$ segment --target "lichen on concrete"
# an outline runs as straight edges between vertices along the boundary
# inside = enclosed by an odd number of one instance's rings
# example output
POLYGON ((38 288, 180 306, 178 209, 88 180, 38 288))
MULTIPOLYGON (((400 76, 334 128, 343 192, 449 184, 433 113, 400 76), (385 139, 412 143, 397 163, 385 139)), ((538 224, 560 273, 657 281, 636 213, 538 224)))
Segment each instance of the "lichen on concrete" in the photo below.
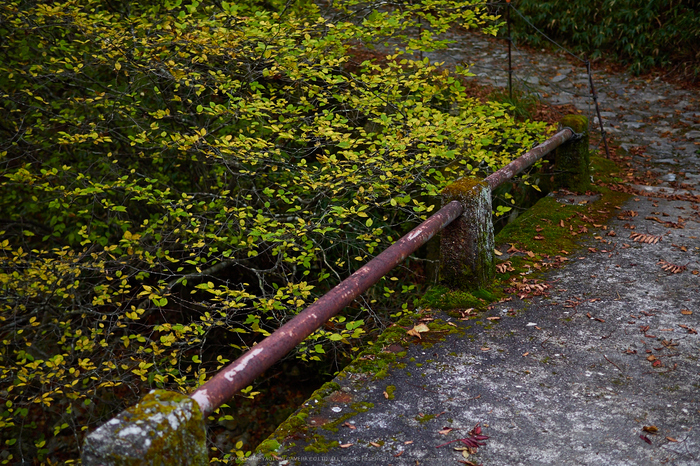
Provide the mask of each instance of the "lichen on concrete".
POLYGON ((208 464, 206 445, 206 429, 202 414, 197 403, 186 395, 163 390, 154 390, 147 395, 136 405, 124 411, 89 435, 86 439, 81 460, 84 465, 201 465, 208 464))
POLYGON ((561 127, 568 127, 581 136, 562 145, 556 149, 555 156, 555 188, 566 188, 573 191, 580 192, 585 192, 590 186, 590 167, 588 118, 583 115, 568 115, 561 119, 561 127))
POLYGON ((442 231, 440 252, 441 260, 440 280, 452 289, 476 288, 483 287, 491 281, 495 273, 493 252, 494 244, 494 236, 492 219, 491 190, 487 183, 482 180, 474 178, 462 178, 444 189, 442 193, 444 205, 456 199, 462 204, 465 212, 442 231))

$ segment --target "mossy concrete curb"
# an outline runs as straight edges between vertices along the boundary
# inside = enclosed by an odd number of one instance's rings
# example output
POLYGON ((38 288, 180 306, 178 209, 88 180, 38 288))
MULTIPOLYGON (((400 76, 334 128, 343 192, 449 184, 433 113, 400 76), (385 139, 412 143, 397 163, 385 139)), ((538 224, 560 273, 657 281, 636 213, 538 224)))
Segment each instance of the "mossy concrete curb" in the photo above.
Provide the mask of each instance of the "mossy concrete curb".
POLYGON ((163 390, 153 390, 136 405, 126 410, 87 436, 84 446, 82 458, 82 465, 118 465, 122 466, 133 465, 162 466, 179 465, 204 465, 209 463, 206 446, 206 428, 202 414, 196 402, 186 395, 163 390))

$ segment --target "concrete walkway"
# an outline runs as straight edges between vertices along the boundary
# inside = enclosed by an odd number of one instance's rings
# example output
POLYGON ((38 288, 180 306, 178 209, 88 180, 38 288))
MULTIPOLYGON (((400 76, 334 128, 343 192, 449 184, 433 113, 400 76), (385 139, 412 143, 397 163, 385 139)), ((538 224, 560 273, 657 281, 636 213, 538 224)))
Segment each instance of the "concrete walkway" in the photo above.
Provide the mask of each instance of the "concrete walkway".
MULTIPOLYGON (((480 318, 484 326, 439 313, 431 315, 463 330, 428 348, 414 344, 385 347, 386 352, 405 352, 383 378, 371 373, 343 373, 321 399, 309 399, 294 429, 276 432, 282 444, 274 450, 274 464, 383 465, 436 465, 459 464, 510 465, 700 465, 700 261, 700 154, 700 117, 697 94, 658 81, 646 82, 628 76, 596 74, 609 126, 633 154, 635 167, 644 164, 659 177, 655 187, 634 186, 646 195, 633 196, 604 230, 590 231, 565 265, 543 275, 549 287, 547 295, 501 302, 480 318), (472 451, 458 439, 478 439, 473 428, 479 424, 483 445, 472 451)), ((470 35, 452 55, 452 61, 478 61, 485 71, 503 53, 494 42, 470 35)), ((548 80, 579 73, 560 56, 522 54, 517 59, 522 71, 533 61, 548 80)), ((572 98, 563 79, 544 85, 545 78, 530 79, 530 84, 554 102, 572 98)), ((490 69, 488 78, 503 85, 503 78, 490 69)), ((573 90, 582 79, 570 81, 573 90)))

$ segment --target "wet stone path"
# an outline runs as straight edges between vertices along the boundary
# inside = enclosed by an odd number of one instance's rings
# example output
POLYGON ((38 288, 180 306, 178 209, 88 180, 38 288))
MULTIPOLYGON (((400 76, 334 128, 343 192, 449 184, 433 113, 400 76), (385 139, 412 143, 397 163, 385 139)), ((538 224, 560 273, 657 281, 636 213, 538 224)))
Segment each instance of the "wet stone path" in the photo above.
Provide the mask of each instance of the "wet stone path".
MULTIPOLYGON (((700 92, 682 89, 659 78, 646 79, 623 73, 612 73, 594 69, 592 75, 606 134, 624 149, 634 155, 638 164, 651 164, 658 188, 683 189, 682 183, 696 190, 700 184, 700 92)), ((553 105, 571 104, 590 117, 593 132, 599 131, 599 124, 590 90, 589 77, 584 63, 564 52, 554 53, 514 47, 512 53, 514 87, 538 95, 545 101, 553 105)), ((508 65, 507 42, 475 33, 460 35, 449 49, 425 55, 432 60, 443 62, 449 67, 458 64, 468 65, 477 82, 505 89, 508 83, 508 65)))

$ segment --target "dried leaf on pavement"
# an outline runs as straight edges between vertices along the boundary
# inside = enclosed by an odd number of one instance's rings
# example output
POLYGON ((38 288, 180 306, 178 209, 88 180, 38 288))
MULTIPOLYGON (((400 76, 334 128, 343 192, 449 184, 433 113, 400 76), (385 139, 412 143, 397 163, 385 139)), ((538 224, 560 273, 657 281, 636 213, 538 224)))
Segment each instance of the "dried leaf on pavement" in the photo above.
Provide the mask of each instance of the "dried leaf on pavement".
POLYGON ((678 265, 670 263, 662 259, 657 264, 657 265, 661 265, 661 268, 665 271, 670 272, 675 274, 680 273, 687 269, 685 265, 678 265))
POLYGON ((648 244, 655 244, 662 240, 662 236, 642 233, 632 232, 630 238, 635 242, 640 242, 648 244))

